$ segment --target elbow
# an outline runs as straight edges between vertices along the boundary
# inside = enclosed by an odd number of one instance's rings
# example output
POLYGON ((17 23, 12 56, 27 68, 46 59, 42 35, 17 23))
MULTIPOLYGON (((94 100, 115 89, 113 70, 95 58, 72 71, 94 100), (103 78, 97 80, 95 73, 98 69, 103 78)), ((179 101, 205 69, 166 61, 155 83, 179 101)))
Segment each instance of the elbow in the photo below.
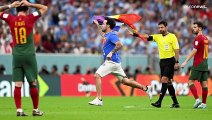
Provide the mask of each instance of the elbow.
POLYGON ((43 6, 42 10, 44 14, 45 13, 46 13, 48 9, 48 7, 47 6, 43 6))
POLYGON ((45 13, 48 9, 48 7, 46 5, 44 8, 45 13))
POLYGON ((122 45, 124 44, 120 43, 120 49, 124 46, 122 45))

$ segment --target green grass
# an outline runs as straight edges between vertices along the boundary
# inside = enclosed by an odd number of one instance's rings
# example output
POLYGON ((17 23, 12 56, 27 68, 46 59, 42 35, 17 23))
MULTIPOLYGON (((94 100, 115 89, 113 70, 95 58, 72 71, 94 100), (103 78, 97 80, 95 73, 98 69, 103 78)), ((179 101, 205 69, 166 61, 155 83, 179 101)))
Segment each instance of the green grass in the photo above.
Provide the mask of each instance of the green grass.
MULTIPOLYGON (((172 109, 168 107, 172 104, 171 98, 168 96, 166 96, 163 101, 162 108, 155 108, 150 105, 150 102, 147 97, 103 97, 104 102, 104 106, 92 106, 88 105, 88 101, 92 100, 94 97, 87 98, 85 97, 44 97, 40 98, 40 109, 45 112, 44 116, 40 117, 34 117, 31 115, 32 109, 31 98, 22 98, 23 109, 30 116, 24 117, 16 117, 16 112, 14 103, 12 98, 0 98, 0 120, 13 120, 20 119, 33 120, 37 119, 42 120, 208 120, 212 119, 212 97, 208 97, 207 108, 206 110, 192 109, 194 101, 193 97, 178 97, 181 107, 182 108, 176 109, 172 109)), ((156 96, 153 101, 156 101, 158 97, 156 96)))

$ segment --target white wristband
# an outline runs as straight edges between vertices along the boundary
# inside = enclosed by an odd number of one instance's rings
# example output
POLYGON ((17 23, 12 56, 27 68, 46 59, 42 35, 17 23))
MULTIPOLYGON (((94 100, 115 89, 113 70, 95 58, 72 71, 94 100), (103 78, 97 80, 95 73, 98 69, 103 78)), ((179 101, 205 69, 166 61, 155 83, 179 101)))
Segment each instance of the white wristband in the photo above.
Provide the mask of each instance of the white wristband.
POLYGON ((13 6, 9 5, 8 5, 9 9, 13 6))

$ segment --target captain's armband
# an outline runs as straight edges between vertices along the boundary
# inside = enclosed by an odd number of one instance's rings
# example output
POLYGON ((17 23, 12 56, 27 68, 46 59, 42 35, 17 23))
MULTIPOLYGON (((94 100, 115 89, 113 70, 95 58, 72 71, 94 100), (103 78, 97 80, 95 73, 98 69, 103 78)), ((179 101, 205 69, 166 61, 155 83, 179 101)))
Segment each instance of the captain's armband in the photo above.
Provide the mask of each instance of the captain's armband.
POLYGON ((149 41, 153 41, 153 36, 152 35, 148 35, 150 36, 146 39, 149 41))

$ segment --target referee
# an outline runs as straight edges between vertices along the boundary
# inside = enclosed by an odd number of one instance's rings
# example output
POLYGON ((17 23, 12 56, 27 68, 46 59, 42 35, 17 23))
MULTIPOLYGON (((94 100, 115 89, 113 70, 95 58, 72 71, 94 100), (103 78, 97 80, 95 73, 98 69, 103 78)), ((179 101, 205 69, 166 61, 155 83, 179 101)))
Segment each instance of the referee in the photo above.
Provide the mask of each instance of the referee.
MULTIPOLYGON (((170 95, 173 101, 173 103, 171 106, 171 108, 178 108, 180 107, 175 94, 175 90, 173 86, 172 81, 174 75, 174 71, 178 69, 179 69, 178 58, 179 60, 179 46, 178 41, 175 35, 174 34, 167 31, 167 23, 166 21, 162 21, 158 23, 158 28, 159 34, 150 35, 144 34, 146 35, 142 35, 147 38, 148 41, 153 41, 157 43, 159 52, 160 64, 161 78, 162 86, 159 99, 154 103, 150 104, 155 107, 160 108, 162 103, 163 98, 166 93, 167 89, 168 89, 170 95)), ((138 36, 137 34, 133 34, 133 36, 138 36)))

